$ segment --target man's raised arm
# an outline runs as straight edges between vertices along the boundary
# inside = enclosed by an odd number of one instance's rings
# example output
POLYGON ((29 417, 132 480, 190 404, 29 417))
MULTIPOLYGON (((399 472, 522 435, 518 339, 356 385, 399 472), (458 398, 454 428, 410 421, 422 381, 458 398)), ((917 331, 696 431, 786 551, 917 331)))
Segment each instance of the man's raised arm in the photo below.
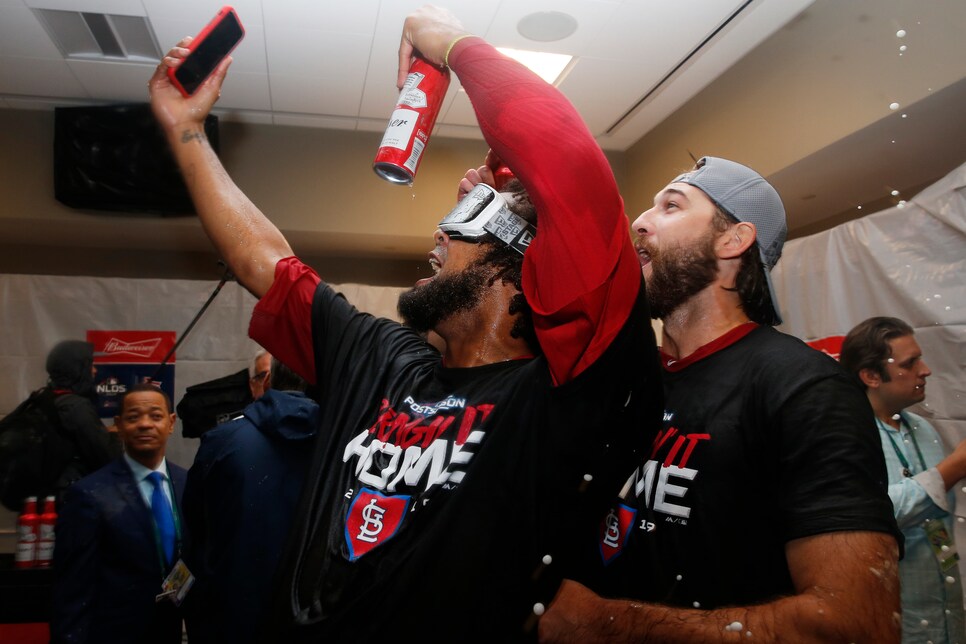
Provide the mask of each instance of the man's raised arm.
POLYGON ((179 66, 189 51, 184 47, 192 40, 187 37, 165 55, 149 82, 152 109, 169 142, 174 156, 180 168, 205 231, 240 283, 257 297, 262 297, 272 284, 276 262, 292 254, 292 250, 280 232, 232 181, 209 144, 204 131, 204 120, 219 96, 231 59, 227 58, 193 96, 186 98, 171 83, 167 76, 167 68, 179 66))

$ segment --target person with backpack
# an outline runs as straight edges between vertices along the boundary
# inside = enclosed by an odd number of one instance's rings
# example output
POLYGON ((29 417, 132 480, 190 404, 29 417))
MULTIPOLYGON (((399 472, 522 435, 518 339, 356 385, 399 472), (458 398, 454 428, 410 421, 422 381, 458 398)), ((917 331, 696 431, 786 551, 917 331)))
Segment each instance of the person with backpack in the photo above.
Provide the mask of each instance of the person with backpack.
POLYGON ((64 492, 72 483, 102 467, 120 455, 121 449, 115 437, 108 432, 97 413, 92 344, 84 341, 66 340, 55 345, 46 358, 47 384, 35 392, 0 423, 0 500, 11 510, 18 511, 25 497, 55 495, 60 502, 64 492))

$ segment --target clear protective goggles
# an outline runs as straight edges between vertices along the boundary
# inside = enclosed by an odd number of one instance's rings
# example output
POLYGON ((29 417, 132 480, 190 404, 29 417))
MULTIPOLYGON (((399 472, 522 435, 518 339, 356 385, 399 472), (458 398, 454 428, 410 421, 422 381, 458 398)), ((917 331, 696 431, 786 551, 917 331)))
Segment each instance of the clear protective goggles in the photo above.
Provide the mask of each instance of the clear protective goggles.
POLYGON ((493 187, 482 183, 476 185, 456 206, 453 210, 440 221, 438 228, 453 240, 473 242, 480 241, 488 232, 523 255, 535 235, 536 227, 511 211, 502 195, 493 187))

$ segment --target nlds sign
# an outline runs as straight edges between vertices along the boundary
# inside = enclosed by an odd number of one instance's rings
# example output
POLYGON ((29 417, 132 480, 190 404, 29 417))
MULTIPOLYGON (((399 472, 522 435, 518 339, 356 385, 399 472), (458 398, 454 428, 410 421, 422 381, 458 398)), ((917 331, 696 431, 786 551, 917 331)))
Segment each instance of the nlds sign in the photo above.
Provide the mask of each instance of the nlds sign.
POLYGON ((162 368, 161 362, 176 343, 176 333, 172 331, 111 331, 89 330, 86 339, 94 345, 94 361, 97 372, 95 379, 95 387, 98 398, 99 415, 103 418, 116 416, 119 399, 130 387, 138 383, 151 380, 173 399, 174 391, 174 354, 170 356, 162 368))

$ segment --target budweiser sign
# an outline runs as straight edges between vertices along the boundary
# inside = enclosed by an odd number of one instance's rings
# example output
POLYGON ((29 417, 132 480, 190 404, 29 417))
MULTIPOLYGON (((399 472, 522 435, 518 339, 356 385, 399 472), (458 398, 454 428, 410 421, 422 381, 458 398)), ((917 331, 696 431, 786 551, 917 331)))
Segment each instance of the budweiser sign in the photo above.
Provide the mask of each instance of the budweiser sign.
POLYGON ((150 357, 160 344, 162 339, 160 337, 152 339, 143 340, 134 342, 127 342, 113 337, 105 343, 102 353, 109 355, 123 354, 132 355, 144 358, 150 357))
MULTIPOLYGON (((176 332, 168 331, 88 330, 87 340, 94 345, 95 363, 99 364, 112 363, 146 363, 158 364, 173 347, 176 339, 176 332)), ((168 360, 169 364, 175 362, 172 354, 168 360)))

